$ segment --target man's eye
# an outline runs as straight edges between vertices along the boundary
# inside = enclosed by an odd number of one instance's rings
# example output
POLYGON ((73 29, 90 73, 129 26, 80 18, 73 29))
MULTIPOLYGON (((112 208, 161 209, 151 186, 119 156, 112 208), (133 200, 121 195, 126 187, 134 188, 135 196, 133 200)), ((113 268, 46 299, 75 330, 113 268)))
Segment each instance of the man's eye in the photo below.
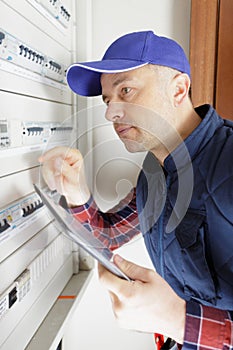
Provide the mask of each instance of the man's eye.
POLYGON ((123 95, 124 94, 128 94, 131 90, 132 89, 128 87, 124 87, 122 90, 123 95))

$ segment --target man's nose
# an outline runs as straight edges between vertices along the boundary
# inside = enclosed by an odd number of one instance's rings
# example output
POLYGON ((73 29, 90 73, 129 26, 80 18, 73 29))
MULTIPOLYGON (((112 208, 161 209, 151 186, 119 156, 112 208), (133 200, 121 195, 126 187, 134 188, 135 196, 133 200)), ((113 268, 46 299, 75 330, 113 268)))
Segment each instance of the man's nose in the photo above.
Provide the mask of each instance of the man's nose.
POLYGON ((124 116, 124 104, 121 102, 109 102, 105 115, 105 118, 110 121, 115 122, 120 121, 124 116))

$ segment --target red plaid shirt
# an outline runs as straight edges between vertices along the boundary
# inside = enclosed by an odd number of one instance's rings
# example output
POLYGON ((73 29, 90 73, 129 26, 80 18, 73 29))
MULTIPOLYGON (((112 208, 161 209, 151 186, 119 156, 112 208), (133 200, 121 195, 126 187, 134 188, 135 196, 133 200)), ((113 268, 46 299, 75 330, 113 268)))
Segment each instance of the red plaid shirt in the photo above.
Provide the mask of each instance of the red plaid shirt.
POLYGON ((197 349, 201 350, 220 349, 224 349, 226 350, 233 349, 233 311, 229 312, 211 307, 200 305, 199 303, 192 301, 188 301, 186 308, 186 321, 184 342, 183 349, 197 349))
MULTIPOLYGON (((136 195, 134 189, 128 196, 109 212, 104 213, 99 210, 92 198, 84 205, 72 209, 73 215, 99 239, 107 246, 113 250, 121 246, 132 239, 136 235, 140 233, 139 225, 136 207, 136 195)), ((233 350, 233 311, 230 312, 214 308, 201 305, 193 301, 187 301, 186 318, 185 335, 184 339, 183 350, 190 349, 209 350, 216 349, 233 350)))
POLYGON ((108 247, 112 250, 118 248, 140 233, 139 223, 136 206, 136 194, 134 188, 119 204, 106 213, 101 212, 98 208, 92 197, 91 197, 87 203, 71 210, 75 217, 100 240, 108 247))

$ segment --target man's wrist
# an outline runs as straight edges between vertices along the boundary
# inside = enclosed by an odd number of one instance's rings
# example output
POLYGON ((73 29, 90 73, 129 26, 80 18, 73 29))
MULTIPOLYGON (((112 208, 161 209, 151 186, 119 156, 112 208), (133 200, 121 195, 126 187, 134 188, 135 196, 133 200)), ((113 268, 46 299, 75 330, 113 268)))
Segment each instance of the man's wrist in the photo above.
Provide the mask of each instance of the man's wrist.
POLYGON ((177 303, 174 304, 174 308, 175 308, 173 316, 174 318, 173 322, 174 328, 173 326, 174 331, 174 335, 172 337, 177 343, 182 344, 183 344, 184 340, 185 329, 186 311, 186 303, 184 299, 179 298, 177 303))

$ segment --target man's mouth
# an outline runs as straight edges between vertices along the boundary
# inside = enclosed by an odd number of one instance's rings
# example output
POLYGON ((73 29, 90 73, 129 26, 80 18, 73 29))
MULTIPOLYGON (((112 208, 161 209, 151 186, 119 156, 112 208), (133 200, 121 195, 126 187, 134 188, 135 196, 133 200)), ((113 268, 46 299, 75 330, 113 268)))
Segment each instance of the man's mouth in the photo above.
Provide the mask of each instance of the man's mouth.
POLYGON ((115 127, 115 131, 116 131, 119 137, 126 137, 127 133, 134 127, 130 125, 124 125, 126 126, 121 126, 115 127))

